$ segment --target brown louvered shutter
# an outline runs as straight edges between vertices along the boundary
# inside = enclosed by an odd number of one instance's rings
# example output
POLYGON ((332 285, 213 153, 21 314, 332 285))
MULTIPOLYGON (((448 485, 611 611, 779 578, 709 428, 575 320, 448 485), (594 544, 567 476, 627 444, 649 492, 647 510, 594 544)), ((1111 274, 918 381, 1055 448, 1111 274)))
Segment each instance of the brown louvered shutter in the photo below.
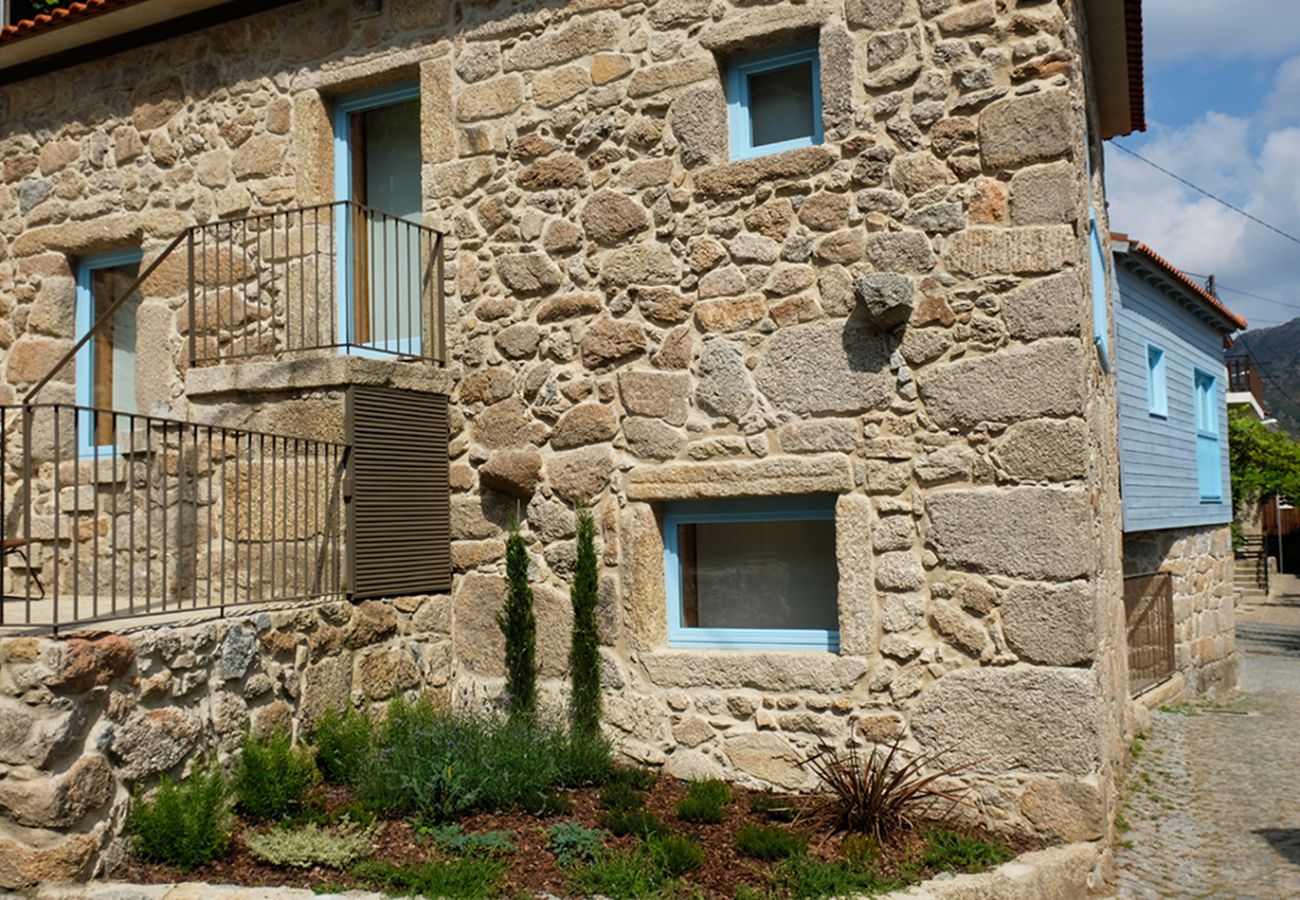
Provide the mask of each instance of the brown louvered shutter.
POLYGON ((348 505, 348 566, 354 600, 450 591, 451 583, 449 510, 447 397, 440 395, 366 386, 352 386, 348 393, 346 425, 351 451, 349 486, 352 500, 348 505))

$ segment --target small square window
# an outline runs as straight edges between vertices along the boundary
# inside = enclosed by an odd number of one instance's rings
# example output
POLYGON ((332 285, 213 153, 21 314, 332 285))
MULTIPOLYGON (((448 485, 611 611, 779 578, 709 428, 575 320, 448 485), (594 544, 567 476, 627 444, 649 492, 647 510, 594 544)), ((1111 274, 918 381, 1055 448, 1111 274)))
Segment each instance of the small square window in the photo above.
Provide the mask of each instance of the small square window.
POLYGON ((818 50, 815 42, 807 42, 735 57, 727 62, 731 155, 733 159, 745 159, 822 143, 822 113, 818 50))
POLYGON ((1163 349, 1148 343, 1147 350, 1148 378, 1147 382, 1148 394, 1148 406, 1150 415, 1167 416, 1167 389, 1165 355, 1163 349))
POLYGON ((833 495, 680 502, 665 508, 665 566, 670 644, 689 647, 838 649, 838 584, 833 495))

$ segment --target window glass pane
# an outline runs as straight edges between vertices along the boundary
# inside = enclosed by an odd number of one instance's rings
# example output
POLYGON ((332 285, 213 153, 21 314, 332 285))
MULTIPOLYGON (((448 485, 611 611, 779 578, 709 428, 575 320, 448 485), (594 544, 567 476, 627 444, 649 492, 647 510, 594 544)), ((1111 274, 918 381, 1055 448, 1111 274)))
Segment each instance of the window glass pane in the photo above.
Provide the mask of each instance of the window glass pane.
POLYGON ((687 627, 838 630, 834 521, 828 520, 807 521, 756 521, 688 524, 679 526, 678 542, 682 584, 682 624, 687 627))
MULTIPOLYGON (((136 319, 141 300, 140 294, 134 293, 113 314, 110 326, 97 334, 92 340, 91 358, 92 368, 91 404, 97 408, 128 412, 137 412, 135 367, 136 349, 136 319)), ((97 268, 90 272, 94 319, 98 319, 137 277, 139 264, 134 264, 97 268)), ((96 443, 105 444, 112 442, 110 416, 99 416, 96 425, 96 443)))
POLYGON ((812 62, 801 62, 791 66, 748 75, 749 114, 751 125, 751 142, 754 147, 812 136, 815 132, 813 100, 812 62))

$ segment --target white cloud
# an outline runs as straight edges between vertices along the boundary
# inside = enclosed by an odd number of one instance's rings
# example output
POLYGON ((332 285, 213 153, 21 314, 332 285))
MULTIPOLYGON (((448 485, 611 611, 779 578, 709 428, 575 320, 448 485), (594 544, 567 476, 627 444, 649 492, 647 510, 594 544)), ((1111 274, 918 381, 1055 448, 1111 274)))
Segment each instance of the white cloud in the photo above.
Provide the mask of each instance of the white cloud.
POLYGON ((1219 59, 1270 59, 1300 52, 1300 14, 1295 0, 1144 0, 1144 34, 1147 57, 1153 62, 1160 63, 1204 57, 1219 59))
MULTIPOLYGON (((1179 267, 1194 273, 1214 273, 1221 284, 1296 305, 1294 310, 1224 291, 1225 302, 1249 319, 1277 322, 1300 316, 1300 247, 1121 152, 1107 151, 1107 192, 1112 227, 1147 243, 1179 267)), ((1212 113, 1186 128, 1155 132, 1137 152, 1283 230, 1300 237, 1300 127, 1274 130, 1262 143, 1250 142, 1247 121, 1212 113)))
POLYGON ((1279 121, 1300 118, 1300 56, 1296 56, 1282 64, 1278 69, 1271 92, 1262 104, 1260 117, 1269 121, 1279 121))

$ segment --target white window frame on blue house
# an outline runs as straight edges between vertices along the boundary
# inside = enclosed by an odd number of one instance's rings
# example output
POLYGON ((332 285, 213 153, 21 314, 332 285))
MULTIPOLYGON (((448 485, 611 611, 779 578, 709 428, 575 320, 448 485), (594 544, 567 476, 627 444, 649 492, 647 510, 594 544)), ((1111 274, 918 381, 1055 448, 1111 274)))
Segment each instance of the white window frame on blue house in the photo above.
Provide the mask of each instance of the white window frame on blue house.
MULTIPOLYGON (((342 95, 335 101, 333 122, 334 138, 334 195, 337 201, 353 200, 353 174, 350 118, 352 114, 417 99, 420 95, 418 80, 409 80, 342 95)), ((352 219, 345 205, 336 208, 335 232, 344 241, 336 260, 336 282, 339 286, 336 300, 339 332, 336 341, 354 355, 381 357, 390 355, 357 346, 354 333, 353 296, 353 252, 352 219)), ((422 344, 419 338, 399 338, 384 343, 384 349, 399 351, 404 344, 407 348, 422 344)), ((416 347, 416 354, 423 353, 423 345, 416 347)))
MULTIPOLYGON (((82 408, 77 415, 77 451, 80 458, 91 458, 111 449, 111 445, 98 445, 95 439, 94 390, 95 350, 96 340, 91 338, 78 351, 75 358, 75 404, 82 408)), ((144 257, 141 248, 129 248, 84 257, 78 260, 75 275, 76 300, 75 317, 75 332, 80 335, 88 332, 96 320, 93 273, 98 270, 140 263, 144 257)))
POLYGON ((1223 500, 1222 483, 1222 465, 1218 424, 1218 381, 1217 376, 1196 366, 1193 373, 1193 395, 1196 436, 1196 451, 1198 491, 1202 503, 1219 503, 1223 500))
POLYGON ((680 648, 802 650, 839 651, 839 629, 714 628, 688 627, 683 623, 682 596, 682 574, 679 555, 678 525, 727 522, 819 521, 835 520, 835 495, 808 495, 680 501, 665 504, 663 516, 664 557, 667 604, 668 638, 671 647, 680 648))
POLYGON ((1167 367, 1164 349, 1149 341, 1146 345, 1147 359, 1147 379, 1148 411, 1152 416, 1167 417, 1168 413, 1167 400, 1167 367))
POLYGON ((814 40, 731 57, 726 63, 728 95, 730 150, 732 160, 744 160, 820 144, 823 140, 822 103, 820 84, 820 68, 818 43, 814 40), (811 135, 774 143, 754 146, 752 136, 749 81, 750 76, 777 69, 791 67, 805 63, 811 64, 813 130, 811 135))

